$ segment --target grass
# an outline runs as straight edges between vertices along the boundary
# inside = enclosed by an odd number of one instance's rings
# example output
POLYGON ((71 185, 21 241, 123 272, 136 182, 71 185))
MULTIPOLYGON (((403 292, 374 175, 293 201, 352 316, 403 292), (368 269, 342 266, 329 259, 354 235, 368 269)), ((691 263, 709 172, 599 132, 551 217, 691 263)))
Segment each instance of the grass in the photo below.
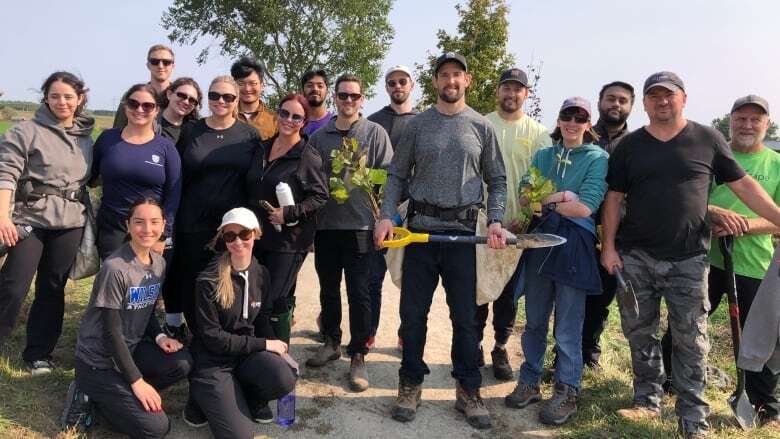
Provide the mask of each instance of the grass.
MULTIPOLYGON (((113 118, 106 116, 95 116, 95 128, 92 135, 93 139, 96 139, 103 130, 106 129, 111 128, 113 123, 113 118)), ((14 124, 14 122, 8 121, 0 121, 0 136, 9 128, 14 124)), ((34 114, 29 112, 20 112, 19 116, 27 119, 31 119, 34 114)))

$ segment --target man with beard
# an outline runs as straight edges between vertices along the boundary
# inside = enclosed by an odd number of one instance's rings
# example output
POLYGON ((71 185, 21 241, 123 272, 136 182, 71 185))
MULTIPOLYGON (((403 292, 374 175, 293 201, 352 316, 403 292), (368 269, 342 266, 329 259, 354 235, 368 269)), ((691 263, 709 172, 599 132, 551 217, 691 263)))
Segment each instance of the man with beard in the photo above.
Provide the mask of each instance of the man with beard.
POLYGON ((239 89, 238 119, 255 127, 263 141, 275 135, 277 131, 276 114, 265 106, 260 98, 264 88, 264 78, 267 73, 264 63, 249 57, 242 57, 231 66, 231 75, 237 82, 239 89))
MULTIPOLYGON (((411 93, 414 83, 410 69, 402 65, 396 65, 387 70, 385 77, 386 90, 391 100, 390 104, 369 116, 368 120, 380 124, 389 135, 393 148, 398 144, 407 122, 418 113, 412 106, 411 93)), ((372 317, 371 332, 368 340, 369 348, 373 347, 381 313, 382 284, 387 270, 386 262, 384 257, 385 251, 380 251, 372 254, 371 268, 369 288, 371 293, 372 317)), ((402 341, 399 337, 399 347, 402 341)))
MULTIPOLYGON (((502 73, 496 93, 499 109, 485 116, 495 128, 500 148, 506 169, 507 191, 506 210, 503 217, 503 222, 512 233, 521 233, 521 218, 518 190, 520 180, 527 170, 534 153, 542 147, 552 145, 548 129, 524 113, 523 105, 529 94, 527 73, 518 68, 510 68, 502 73)), ((517 303, 515 296, 518 273, 517 269, 499 297, 493 304, 493 326, 495 333, 495 346, 491 353, 494 376, 499 380, 508 381, 513 379, 513 372, 510 365, 506 345, 512 332, 517 312, 517 303)), ((488 315, 488 303, 479 307, 477 313, 477 328, 480 347, 488 315)))
MULTIPOLYGON (((148 83, 157 93, 159 98, 171 83, 171 76, 175 67, 175 62, 173 50, 168 46, 160 44, 156 44, 149 48, 147 55, 147 61, 146 66, 150 73, 150 79, 148 83)), ((115 113, 113 124, 113 128, 122 128, 126 126, 128 122, 124 109, 124 105, 121 101, 115 113)))
POLYGON ((309 119, 303 131, 304 135, 310 136, 320 128, 327 124, 333 116, 333 113, 328 110, 325 104, 328 93, 328 78, 326 72, 321 69, 307 71, 301 78, 302 93, 309 103, 311 110, 309 119))
MULTIPOLYGON (((399 142, 389 171, 380 219, 375 228, 374 239, 377 247, 393 236, 391 219, 397 214, 398 203, 405 192, 409 194, 408 227, 414 231, 474 236, 479 209, 485 200, 483 181, 487 186, 488 245, 492 248, 506 248, 505 233, 501 224, 506 196, 506 180, 503 160, 492 123, 466 105, 465 92, 471 81, 465 57, 449 51, 437 58, 432 81, 438 93, 438 103, 409 121, 399 142)), ((481 378, 475 319, 476 313, 476 259, 474 246, 447 243, 429 244, 405 247, 400 303, 401 335, 404 344, 399 379, 398 395, 392 410, 392 417, 402 423, 413 420, 421 400, 423 378, 431 372, 423 360, 427 329, 427 320, 435 289, 441 277, 447 299, 453 328, 452 341, 453 376, 456 380, 456 409, 465 414, 467 422, 476 429, 491 428, 490 415, 480 395, 481 378)))
MULTIPOLYGON (((762 280, 770 265, 773 254, 772 234, 780 233, 780 229, 756 214, 742 203, 725 184, 711 187, 708 210, 712 224, 713 237, 733 236, 733 261, 740 315, 740 322, 743 326, 762 280)), ((731 110, 729 128, 731 136, 730 147, 738 163, 780 204, 780 154, 764 146, 763 141, 770 123, 768 102, 760 96, 748 95, 736 100, 731 110)), ((776 429, 780 428, 778 417, 780 406, 776 392, 778 378, 765 366, 760 372, 746 371, 746 391, 750 401, 755 407, 761 424, 770 423, 776 429)), ((727 291, 728 285, 722 254, 718 244, 714 242, 709 251, 710 270, 708 278, 708 296, 711 307, 709 316, 715 311, 727 291)), ((662 341, 666 373, 669 378, 673 372, 670 367, 672 340, 668 333, 662 341)))

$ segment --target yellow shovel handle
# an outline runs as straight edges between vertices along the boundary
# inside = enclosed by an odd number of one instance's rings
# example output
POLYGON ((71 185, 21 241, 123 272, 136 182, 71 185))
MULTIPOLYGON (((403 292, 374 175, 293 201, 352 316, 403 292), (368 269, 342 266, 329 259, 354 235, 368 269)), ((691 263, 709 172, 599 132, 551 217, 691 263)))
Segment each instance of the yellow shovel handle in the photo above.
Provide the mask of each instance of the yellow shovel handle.
POLYGON ((399 248, 404 247, 412 243, 425 243, 429 241, 429 235, 424 233, 414 233, 403 227, 394 227, 393 230, 394 235, 393 239, 382 241, 382 248, 399 248))

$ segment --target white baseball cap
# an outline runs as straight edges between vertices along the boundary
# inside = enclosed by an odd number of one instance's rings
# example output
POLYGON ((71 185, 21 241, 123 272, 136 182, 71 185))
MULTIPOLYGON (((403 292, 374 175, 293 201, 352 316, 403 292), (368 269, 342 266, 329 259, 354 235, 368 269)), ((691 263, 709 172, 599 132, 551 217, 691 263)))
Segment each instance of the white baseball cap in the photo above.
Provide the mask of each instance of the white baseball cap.
POLYGON ((259 234, 260 228, 258 220, 254 213, 247 208, 239 207, 230 210, 224 214, 223 218, 218 230, 222 230, 227 225, 232 224, 236 224, 248 229, 255 230, 259 234))
POLYGON ((404 73, 408 75, 410 79, 414 80, 414 78, 412 74, 410 69, 407 66, 403 65, 394 65, 387 70, 385 74, 385 80, 387 79, 389 75, 395 72, 399 71, 404 73))

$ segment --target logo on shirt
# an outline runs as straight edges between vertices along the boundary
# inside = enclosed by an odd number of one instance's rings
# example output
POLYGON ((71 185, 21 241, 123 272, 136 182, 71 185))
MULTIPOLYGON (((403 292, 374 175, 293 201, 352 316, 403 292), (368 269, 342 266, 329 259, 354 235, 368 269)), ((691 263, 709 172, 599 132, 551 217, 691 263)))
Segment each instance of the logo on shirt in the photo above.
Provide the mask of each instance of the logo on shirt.
POLYGON ((160 283, 136 287, 130 287, 128 291, 129 295, 128 303, 126 309, 131 310, 136 310, 145 308, 149 306, 153 306, 156 302, 160 291, 160 283))
POLYGON ((254 302, 250 302, 249 306, 252 308, 257 308, 261 307, 261 302, 259 301, 252 301, 254 302))
POLYGON ((151 165, 159 166, 161 167, 164 165, 160 164, 161 157, 159 155, 153 154, 152 153, 151 160, 151 161, 148 160, 144 162, 151 165))

